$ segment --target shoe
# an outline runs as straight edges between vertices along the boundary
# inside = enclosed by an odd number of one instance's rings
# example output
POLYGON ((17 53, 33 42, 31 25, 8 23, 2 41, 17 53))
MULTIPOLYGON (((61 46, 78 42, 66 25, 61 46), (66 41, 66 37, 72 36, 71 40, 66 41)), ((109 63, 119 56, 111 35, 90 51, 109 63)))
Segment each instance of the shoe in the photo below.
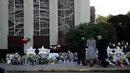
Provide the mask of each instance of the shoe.
POLYGON ((83 66, 83 64, 80 64, 80 66, 83 66))
POLYGON ((122 64, 119 66, 124 67, 126 67, 122 64))

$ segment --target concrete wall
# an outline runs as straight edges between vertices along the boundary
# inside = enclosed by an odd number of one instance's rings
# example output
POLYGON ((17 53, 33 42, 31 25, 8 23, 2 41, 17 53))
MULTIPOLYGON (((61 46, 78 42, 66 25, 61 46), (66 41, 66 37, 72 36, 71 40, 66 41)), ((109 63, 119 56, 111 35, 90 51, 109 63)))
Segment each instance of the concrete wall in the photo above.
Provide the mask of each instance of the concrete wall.
MULTIPOLYGON (((0 49, 7 49, 8 47, 7 37, 8 35, 8 0, 0 0, 0 49)), ((24 0, 24 37, 31 36, 32 40, 31 38, 31 42, 26 45, 24 45, 24 49, 26 49, 30 47, 28 46, 33 46, 33 24, 34 26, 33 21, 33 0, 24 0)), ((50 45, 57 45, 58 43, 58 7, 57 3, 58 5, 58 0, 50 0, 49 4, 50 2, 50 45)), ((75 25, 77 25, 84 22, 89 22, 90 20, 90 0, 75 0, 75 25)))
POLYGON ((33 21, 33 0, 24 0, 24 37, 30 36, 31 38, 31 42, 30 42, 26 44, 28 45, 24 44, 24 53, 27 51, 25 50, 31 46, 33 46, 33 24, 34 26, 33 21))
POLYGON ((8 0, 0 0, 0 49, 7 49, 8 47, 7 34, 8 36, 8 0))
POLYGON ((81 5, 81 23, 88 22, 90 21, 90 0, 79 0, 81 1, 80 5, 81 3, 80 7, 81 5))
POLYGON ((74 0, 74 7, 75 11, 74 9, 75 15, 75 25, 79 25, 81 21, 81 13, 80 6, 81 8, 80 4, 81 6, 80 2, 82 1, 78 0, 74 0))
POLYGON ((49 6, 50 4, 50 45, 57 45, 58 43, 58 0, 50 0, 49 4, 50 2, 49 6))
POLYGON ((90 20, 90 0, 75 0, 75 25, 79 25, 80 23, 89 22, 90 20))

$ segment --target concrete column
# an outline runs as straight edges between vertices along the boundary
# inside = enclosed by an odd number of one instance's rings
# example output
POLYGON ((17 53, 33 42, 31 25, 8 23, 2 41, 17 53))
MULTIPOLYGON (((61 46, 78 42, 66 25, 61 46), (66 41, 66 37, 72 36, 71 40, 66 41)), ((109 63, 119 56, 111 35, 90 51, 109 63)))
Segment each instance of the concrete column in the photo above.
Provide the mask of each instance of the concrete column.
POLYGON ((8 49, 8 42, 7 38, 8 34, 8 0, 0 0, 0 49, 8 49))
POLYGON ((74 0, 74 7, 75 19, 75 25, 79 25, 81 20, 81 8, 80 7, 81 3, 80 5, 81 0, 74 0))
POLYGON ((2 42, 1 44, 2 40, 2 0, 0 0, 0 49, 2 49, 2 42))
POLYGON ((50 13, 50 45, 58 45, 58 0, 49 0, 50 11, 49 9, 50 13))
POLYGON ((33 0, 24 0, 24 37, 30 36, 31 38, 31 42, 30 42, 25 45, 24 46, 24 53, 26 53, 26 49, 28 49, 31 45, 33 48, 33 0))
POLYGON ((80 23, 89 22, 90 20, 90 0, 73 0, 75 1, 74 4, 75 8, 74 6, 75 12, 75 25, 79 25, 80 23))
POLYGON ((81 8, 81 23, 88 22, 90 21, 90 0, 79 0, 81 1, 80 5, 81 3, 80 7, 81 5, 80 10, 81 8))

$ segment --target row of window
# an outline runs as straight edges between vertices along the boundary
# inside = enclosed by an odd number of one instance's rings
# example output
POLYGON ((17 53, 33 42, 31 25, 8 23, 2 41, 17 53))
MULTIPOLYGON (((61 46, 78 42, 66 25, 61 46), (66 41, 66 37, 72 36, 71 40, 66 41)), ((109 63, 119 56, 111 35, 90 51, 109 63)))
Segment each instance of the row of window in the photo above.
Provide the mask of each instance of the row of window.
MULTIPOLYGON (((23 29, 24 25, 24 0, 8 0, 8 10, 9 15, 8 19, 9 29, 9 35, 24 35, 24 27, 23 29)), ((34 0, 33 3, 34 1, 33 5, 34 11, 33 19, 34 17, 34 35, 49 35, 49 20, 50 22, 49 17, 49 0, 34 0)), ((58 31, 63 32, 65 35, 64 31, 65 32, 70 28, 74 26, 74 0, 58 0, 58 28, 59 26, 58 31)))
POLYGON ((24 2, 24 0, 8 0, 8 4, 23 4, 24 2))

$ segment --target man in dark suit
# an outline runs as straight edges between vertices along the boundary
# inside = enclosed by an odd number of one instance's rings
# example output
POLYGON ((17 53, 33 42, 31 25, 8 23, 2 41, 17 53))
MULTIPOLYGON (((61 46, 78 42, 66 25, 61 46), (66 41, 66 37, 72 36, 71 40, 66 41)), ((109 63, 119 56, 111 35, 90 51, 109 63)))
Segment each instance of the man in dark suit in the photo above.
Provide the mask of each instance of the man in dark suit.
POLYGON ((80 61, 82 61, 82 65, 85 65, 85 61, 84 63, 85 57, 85 38, 82 36, 80 40, 78 42, 78 66, 80 63, 80 61))
POLYGON ((98 59, 100 60, 101 64, 103 67, 107 67, 107 62, 105 61, 108 56, 107 55, 107 49, 109 42, 108 44, 108 40, 107 42, 106 40, 101 37, 103 36, 99 36, 97 37, 98 41, 97 45, 98 53, 98 59))

